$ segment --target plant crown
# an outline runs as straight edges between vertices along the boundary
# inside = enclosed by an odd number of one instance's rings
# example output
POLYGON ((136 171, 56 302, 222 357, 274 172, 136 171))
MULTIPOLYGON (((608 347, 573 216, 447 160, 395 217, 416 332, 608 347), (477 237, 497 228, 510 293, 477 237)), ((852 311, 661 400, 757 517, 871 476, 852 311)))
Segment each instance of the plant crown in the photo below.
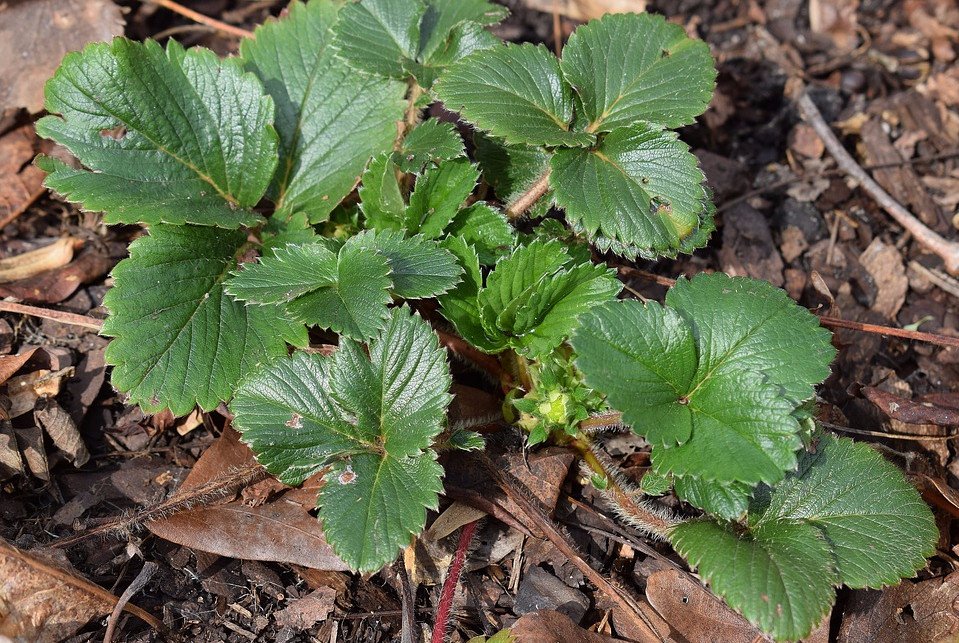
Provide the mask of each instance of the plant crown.
POLYGON ((593 482, 616 497, 673 492, 691 509, 659 531, 730 605, 777 639, 803 638, 826 615, 838 586, 879 587, 912 575, 933 552, 937 534, 931 513, 899 471, 866 446, 818 432, 812 418, 815 387, 827 377, 835 350, 813 316, 766 282, 714 274, 678 280, 663 304, 617 299, 622 287, 614 269, 593 261, 592 249, 631 258, 671 257, 704 245, 713 229, 713 205, 698 162, 672 129, 693 122, 710 101, 716 75, 708 47, 657 15, 611 14, 576 29, 559 59, 542 46, 503 44, 484 28, 503 20, 507 11, 485 0, 312 0, 292 3, 287 16, 260 26, 232 58, 220 59, 208 50, 117 38, 68 55, 46 87, 46 115, 36 130, 67 148, 80 164, 39 157, 49 187, 112 224, 142 224, 148 229, 114 270, 103 334, 113 338, 106 352, 114 386, 149 413, 167 409, 178 415, 228 402, 236 425, 265 468, 290 485, 322 472, 319 517, 332 548, 351 568, 369 573, 389 564, 423 527, 443 488, 439 450, 483 448, 479 435, 447 425, 451 375, 432 325, 411 307, 435 297, 440 314, 470 346, 499 357, 509 374, 504 411, 534 444, 549 439, 593 449, 599 441, 586 425, 608 415, 646 437, 653 466, 636 490, 607 470, 594 471, 593 482), (455 125, 420 113, 438 100, 472 126, 472 160, 455 125), (330 356, 309 351, 309 330, 335 332, 340 344, 330 356))

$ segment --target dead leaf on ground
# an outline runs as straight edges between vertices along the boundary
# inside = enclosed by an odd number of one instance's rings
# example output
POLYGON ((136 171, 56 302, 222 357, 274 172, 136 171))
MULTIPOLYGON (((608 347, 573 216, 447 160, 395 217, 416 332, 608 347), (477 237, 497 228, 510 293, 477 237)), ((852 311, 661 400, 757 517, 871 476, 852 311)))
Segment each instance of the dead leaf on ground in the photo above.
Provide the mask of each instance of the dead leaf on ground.
POLYGON ((13 281, 31 278, 41 273, 59 268, 68 264, 73 259, 75 240, 69 237, 65 237, 56 240, 51 244, 14 256, 0 259, 0 283, 8 283, 13 281))
POLYGON ((768 281, 778 287, 784 285, 783 270, 784 264, 773 240, 768 222, 762 214, 747 203, 740 203, 729 210, 723 230, 723 242, 719 254, 720 263, 724 271, 734 276, 747 276, 768 281))
POLYGON ((646 0, 523 0, 523 4, 532 9, 546 13, 551 13, 555 10, 561 15, 577 21, 585 22, 608 13, 627 13, 631 12, 640 13, 646 10, 646 0))
POLYGON ((551 610, 542 610, 521 616, 511 628, 511 632, 518 643, 609 643, 620 640, 604 636, 584 629, 578 626, 568 617, 558 612, 551 610))
MULTIPOLYGON (((0 539, 0 640, 7 640, 37 643, 55 643, 72 635, 92 619, 109 614, 117 603, 117 598, 105 590, 49 562, 43 561, 17 549, 0 539)), ((138 608, 127 606, 128 611, 154 619, 138 608)))
POLYGON ((859 41, 857 12, 859 7, 859 0, 810 0, 808 7, 810 28, 814 33, 827 34, 840 52, 849 52, 855 48, 859 41))
POLYGON ((66 52, 82 49, 89 42, 110 40, 113 36, 122 35, 124 24, 120 8, 108 0, 14 0, 0 4, 0 112, 23 107, 34 113, 43 109, 43 89, 45 81, 52 76, 66 52))
POLYGON ((841 643, 899 643, 903 642, 930 643, 955 641, 959 635, 959 572, 954 572, 945 578, 938 578, 916 583, 905 581, 899 585, 881 591, 873 590, 860 590, 852 592, 844 608, 842 623, 837 640, 841 643))
POLYGON ((766 640, 762 633, 689 576, 676 569, 665 569, 648 576, 645 594, 649 602, 670 626, 687 640, 692 641, 716 640, 726 643, 749 643, 766 640))
MULTIPOLYGON (((146 523, 146 527, 157 536, 190 548, 233 558, 291 563, 316 569, 347 570, 347 565, 335 555, 325 540, 320 522, 308 512, 315 507, 318 486, 315 476, 298 489, 289 489, 258 506, 251 507, 238 500, 211 506, 201 506, 146 523)), ((229 426, 217 441, 206 450, 178 491, 178 494, 209 481, 226 471, 252 463, 255 458, 248 447, 239 441, 239 434, 229 426)))
POLYGON ((871 309, 893 321, 904 303, 909 286, 909 282, 901 255, 896 246, 885 244, 877 236, 859 257, 859 262, 872 277, 877 289, 877 293, 871 309))
POLYGON ((37 304, 49 304, 60 303, 72 295, 81 285, 92 282, 105 276, 117 261, 101 248, 91 246, 84 249, 70 262, 59 269, 46 271, 31 277, 0 284, 0 297, 12 297, 20 301, 37 304))
POLYGON ((278 627, 290 627, 296 631, 302 631, 310 628, 314 625, 327 619, 333 610, 337 592, 333 587, 321 587, 294 601, 274 615, 278 627))
MULTIPOLYGON (((42 183, 46 174, 31 162, 38 152, 48 150, 50 145, 39 140, 32 125, 26 125, 10 131, 0 137, 0 229, 13 220, 29 207, 45 190, 42 183)), ((4 90, 0 81, 0 94, 4 90)))
POLYGON ((902 397, 875 387, 867 386, 862 389, 864 396, 886 415, 891 418, 907 424, 934 424, 940 426, 959 426, 959 392, 929 394, 914 400, 902 397))

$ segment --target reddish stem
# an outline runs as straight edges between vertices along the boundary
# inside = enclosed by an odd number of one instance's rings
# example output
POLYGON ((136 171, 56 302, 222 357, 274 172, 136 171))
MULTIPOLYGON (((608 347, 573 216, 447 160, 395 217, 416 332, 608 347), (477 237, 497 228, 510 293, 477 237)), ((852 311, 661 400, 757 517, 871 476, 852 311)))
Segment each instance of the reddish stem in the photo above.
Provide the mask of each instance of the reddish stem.
POLYGON ((450 566, 448 575, 443 586, 432 636, 431 643, 441 643, 445 642, 456 589, 458 585, 466 555, 479 521, 478 520, 466 524, 461 532, 453 560, 450 566))

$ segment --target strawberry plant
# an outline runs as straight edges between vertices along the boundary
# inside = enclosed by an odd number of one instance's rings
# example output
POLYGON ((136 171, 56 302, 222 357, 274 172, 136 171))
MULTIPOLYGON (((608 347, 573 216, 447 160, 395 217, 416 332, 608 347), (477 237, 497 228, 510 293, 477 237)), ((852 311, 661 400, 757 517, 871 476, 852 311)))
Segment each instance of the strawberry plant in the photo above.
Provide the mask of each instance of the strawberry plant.
POLYGON ((671 129, 693 122, 709 102, 716 76, 708 48, 659 16, 614 14, 577 28, 559 59, 541 46, 502 44, 484 28, 501 20, 506 11, 484 0, 313 0, 258 28, 236 57, 220 59, 207 50, 118 39, 67 56, 46 89, 46 115, 36 130, 70 150, 78 164, 40 157, 49 187, 112 224, 142 224, 146 230, 114 271, 105 326, 113 385, 146 410, 183 414, 228 403, 235 425, 266 468, 291 486, 322 472, 319 517, 332 548, 351 568, 369 573, 389 564, 421 529, 443 490, 439 450, 483 448, 478 435, 446 426, 452 376, 435 332, 413 307, 435 298, 444 321, 471 346, 502 361, 505 415, 535 444, 549 440, 579 450, 596 486, 624 521, 672 544, 729 604, 778 639, 804 637, 829 610, 836 586, 878 587, 912 575, 933 552, 937 532, 930 512, 896 469, 868 447, 822 433, 814 421, 815 387, 826 379, 835 350, 814 317, 768 283, 716 274, 681 279, 664 303, 621 300, 616 270, 594 261, 591 248, 629 258, 674 256, 705 244, 713 227, 713 206, 696 159, 671 129), (650 443, 652 467, 638 488, 626 481, 599 448, 604 428, 626 424, 650 443), (453 124, 421 116, 435 100, 458 112, 473 129, 468 147, 453 124), (685 503, 682 516, 660 509, 651 498, 671 491, 685 503), (309 350, 311 332, 339 338, 330 355, 309 350))

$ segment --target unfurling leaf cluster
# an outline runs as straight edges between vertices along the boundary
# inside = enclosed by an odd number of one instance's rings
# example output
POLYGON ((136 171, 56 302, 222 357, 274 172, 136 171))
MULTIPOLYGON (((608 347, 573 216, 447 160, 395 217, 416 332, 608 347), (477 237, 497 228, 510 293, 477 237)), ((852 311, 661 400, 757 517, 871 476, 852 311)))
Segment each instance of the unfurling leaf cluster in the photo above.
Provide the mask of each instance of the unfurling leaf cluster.
POLYGON ((486 0, 310 0, 259 27, 234 58, 220 59, 208 50, 118 39, 68 55, 46 89, 46 111, 36 130, 71 151, 78 164, 41 156, 49 187, 112 224, 142 224, 146 229, 114 271, 103 332, 114 386, 147 411, 182 415, 228 402, 236 426, 266 468, 289 485, 320 474, 319 517, 332 548, 352 569, 375 572, 421 531, 443 488, 438 451, 484 448, 482 436, 447 422, 451 373, 432 323, 501 363, 504 413, 532 445, 550 440, 596 454, 595 424, 628 425, 651 445, 651 469, 635 489, 594 457, 592 481, 610 498, 673 493, 695 516, 679 516, 657 529, 727 602, 776 638, 804 637, 830 607, 836 586, 877 587, 913 574, 932 552, 936 534, 931 514, 899 472, 866 446, 823 434, 814 423, 815 387, 826 379, 835 350, 814 317, 769 283, 717 274, 680 279, 661 303, 623 299, 616 270, 594 260, 594 251, 629 257, 670 257, 704 245, 713 229, 713 206, 698 163, 673 129, 693 122, 710 101, 716 74, 707 46, 657 15, 611 14, 575 29, 559 59, 542 46, 503 44, 485 28, 504 19, 506 10, 486 0), (425 108, 441 100, 473 129, 440 118, 421 119, 425 108))

